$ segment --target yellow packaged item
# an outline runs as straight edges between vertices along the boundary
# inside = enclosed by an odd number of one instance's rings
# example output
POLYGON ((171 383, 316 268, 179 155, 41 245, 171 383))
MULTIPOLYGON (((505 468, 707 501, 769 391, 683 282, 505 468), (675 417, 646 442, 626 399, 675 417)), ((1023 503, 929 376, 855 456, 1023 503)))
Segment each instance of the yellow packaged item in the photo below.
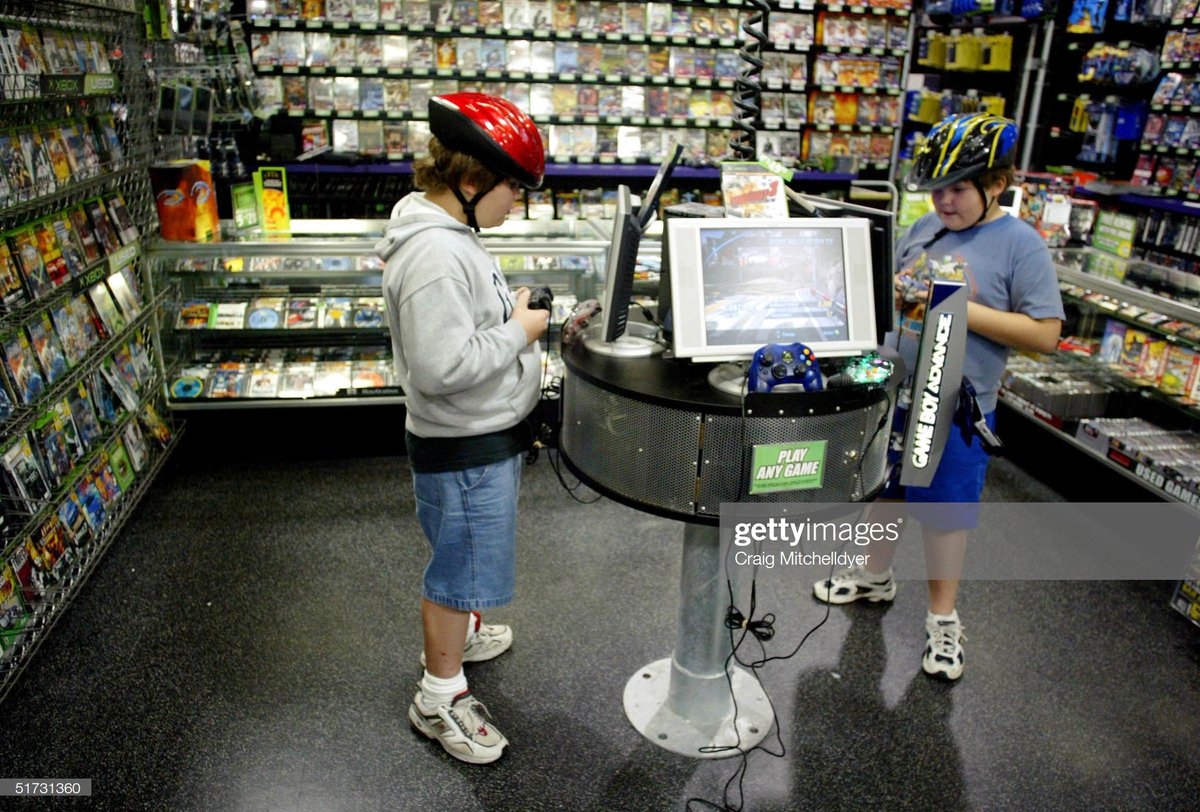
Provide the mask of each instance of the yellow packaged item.
POLYGON ((1007 72, 1012 70, 1012 57, 1013 41, 1011 35, 1004 33, 983 36, 980 57, 979 69, 985 71, 996 71, 1007 72))
POLYGON ((945 69, 957 71, 971 71, 978 70, 980 65, 981 41, 980 37, 973 33, 954 32, 947 38, 945 69))
POLYGON ((938 68, 944 68, 946 64, 946 36, 938 31, 928 32, 928 35, 920 41, 917 63, 923 66, 938 68))

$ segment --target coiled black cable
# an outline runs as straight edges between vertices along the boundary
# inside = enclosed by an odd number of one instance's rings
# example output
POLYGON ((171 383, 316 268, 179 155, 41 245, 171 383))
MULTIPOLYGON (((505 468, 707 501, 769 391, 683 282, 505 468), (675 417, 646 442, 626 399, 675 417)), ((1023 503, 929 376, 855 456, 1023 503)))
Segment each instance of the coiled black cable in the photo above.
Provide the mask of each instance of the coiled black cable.
POLYGON ((746 37, 738 55, 746 65, 739 73, 735 81, 733 97, 735 112, 732 124, 737 133, 730 139, 730 148, 737 160, 754 160, 756 156, 756 134, 761 124, 762 72, 765 64, 762 55, 767 40, 768 18, 771 4, 765 0, 748 0, 752 10, 741 27, 746 37))

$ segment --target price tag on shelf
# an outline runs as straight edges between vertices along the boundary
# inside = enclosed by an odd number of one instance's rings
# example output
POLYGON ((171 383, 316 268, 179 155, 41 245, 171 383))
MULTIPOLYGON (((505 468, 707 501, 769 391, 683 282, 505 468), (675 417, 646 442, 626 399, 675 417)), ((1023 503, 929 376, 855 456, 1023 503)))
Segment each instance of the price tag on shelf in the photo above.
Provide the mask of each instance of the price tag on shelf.
POLYGON ((278 18, 278 24, 281 29, 294 29, 297 25, 297 20, 290 18, 278 18))

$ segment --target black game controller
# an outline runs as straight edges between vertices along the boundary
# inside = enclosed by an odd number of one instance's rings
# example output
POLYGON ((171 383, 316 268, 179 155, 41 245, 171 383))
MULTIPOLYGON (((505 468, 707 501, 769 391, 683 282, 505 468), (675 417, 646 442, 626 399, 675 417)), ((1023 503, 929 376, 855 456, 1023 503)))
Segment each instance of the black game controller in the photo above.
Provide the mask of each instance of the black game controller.
POLYGON ((550 288, 546 286, 542 286, 534 289, 531 291, 527 307, 532 310, 544 310, 548 311, 552 310, 553 294, 550 288))
POLYGON ((806 391, 822 390, 824 383, 815 356, 810 348, 800 343, 783 345, 766 345, 755 352, 751 365, 747 383, 748 392, 769 392, 777 385, 788 383, 797 383, 802 385, 806 391))

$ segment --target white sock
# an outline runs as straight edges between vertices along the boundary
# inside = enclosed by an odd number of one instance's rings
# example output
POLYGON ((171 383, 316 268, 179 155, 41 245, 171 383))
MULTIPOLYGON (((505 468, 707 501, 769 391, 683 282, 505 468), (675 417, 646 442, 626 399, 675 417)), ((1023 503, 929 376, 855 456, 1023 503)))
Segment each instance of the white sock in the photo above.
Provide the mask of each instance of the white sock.
POLYGON ((868 580, 875 583, 883 583, 891 579, 893 575, 892 567, 888 567, 883 573, 876 573, 864 568, 863 573, 868 580))
POLYGON ((448 678, 440 678, 432 675, 426 670, 420 684, 422 696, 426 705, 431 708, 443 704, 451 704, 455 697, 468 689, 468 683, 461 666, 459 671, 455 676, 448 678))
POLYGON ((466 642, 469 642, 476 633, 478 628, 481 623, 481 614, 477 612, 471 611, 469 613, 466 637, 466 642))
POLYGON ((958 623, 959 619, 956 608, 949 614, 942 615, 936 614, 931 611, 927 612, 927 623, 931 623, 936 624, 940 622, 945 622, 958 623))

